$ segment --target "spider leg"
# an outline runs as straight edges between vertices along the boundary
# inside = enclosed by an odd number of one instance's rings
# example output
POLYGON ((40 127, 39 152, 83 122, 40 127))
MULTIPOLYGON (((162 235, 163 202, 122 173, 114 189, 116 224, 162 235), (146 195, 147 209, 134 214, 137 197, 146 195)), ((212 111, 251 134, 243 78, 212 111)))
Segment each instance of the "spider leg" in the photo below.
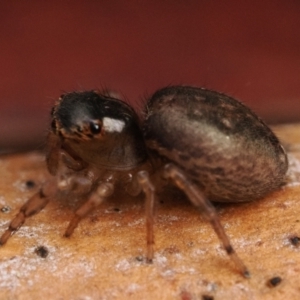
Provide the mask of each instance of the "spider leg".
POLYGON ((85 162, 76 154, 74 152, 71 148, 64 144, 63 145, 60 153, 62 161, 69 169, 76 171, 80 171, 87 167, 89 165, 85 162))
POLYGON ((15 232, 23 225, 27 218, 38 213, 46 206, 49 201, 51 197, 53 197, 56 191, 55 184, 53 180, 44 184, 40 190, 40 191, 33 195, 21 208, 19 212, 11 222, 7 230, 3 234, 0 239, 0 245, 4 245, 13 233, 15 232))
POLYGON ((91 194, 91 191, 93 187, 93 181, 89 178, 86 176, 78 176, 77 174, 72 174, 68 173, 62 175, 57 182, 57 186, 60 191, 71 191, 78 195, 84 195, 91 194))
POLYGON ((137 175, 137 179, 140 185, 146 196, 146 219, 147 241, 147 249, 146 258, 148 263, 152 263, 154 254, 153 246, 154 244, 154 233, 153 228, 154 224, 154 220, 155 198, 155 188, 151 181, 150 180, 149 175, 147 171, 140 171, 137 175))
POLYGON ((70 222, 65 232, 64 236, 66 237, 70 237, 80 221, 80 220, 93 210, 93 209, 101 204, 107 198, 113 194, 114 190, 114 185, 111 183, 101 183, 97 188, 90 196, 90 198, 81 206, 76 210, 75 215, 71 221, 70 222))
POLYGON ((61 140, 57 135, 50 131, 47 138, 47 142, 48 148, 46 156, 46 162, 48 170, 51 175, 56 175, 57 172, 59 167, 60 154, 61 144, 61 140))
POLYGON ((56 175, 59 169, 59 164, 61 160, 69 169, 76 171, 80 171, 87 167, 87 163, 86 163, 69 147, 64 143, 61 138, 54 133, 50 131, 47 138, 48 150, 46 156, 47 167, 51 175, 56 175))
POLYGON ((247 268, 231 246, 230 241, 221 224, 216 211, 211 202, 207 200, 203 193, 190 181, 187 178, 182 170, 172 164, 167 164, 164 169, 165 173, 165 177, 169 178, 181 189, 185 192, 189 199, 195 206, 199 208, 204 217, 210 222, 213 228, 223 245, 227 253, 231 258, 234 262, 241 274, 245 277, 250 277, 250 274, 247 268))

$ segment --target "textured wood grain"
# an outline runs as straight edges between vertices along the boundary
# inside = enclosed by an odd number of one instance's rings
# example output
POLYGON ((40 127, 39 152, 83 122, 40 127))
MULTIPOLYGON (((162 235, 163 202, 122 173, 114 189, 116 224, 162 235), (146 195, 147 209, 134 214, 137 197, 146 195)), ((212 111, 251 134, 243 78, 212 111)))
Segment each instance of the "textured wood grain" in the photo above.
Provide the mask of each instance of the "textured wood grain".
MULTIPOLYGON (((211 296, 215 299, 299 299, 300 291, 300 248, 295 237, 300 237, 300 125, 277 126, 275 130, 289 151, 290 167, 286 186, 265 198, 254 202, 236 205, 217 205, 218 212, 235 249, 251 271, 252 279, 245 279, 237 273, 232 262, 227 257, 210 225, 202 220, 197 210, 179 193, 169 189, 159 196, 161 201, 158 205, 155 230, 155 259, 152 265, 145 264, 142 260, 145 253, 145 226, 143 197, 132 198, 120 192, 112 199, 104 204, 82 221, 70 239, 62 238, 63 233, 76 205, 71 198, 67 204, 58 199, 53 201, 39 214, 27 220, 26 224, 0 249, 0 299, 127 299, 200 299, 204 295, 211 296), (269 279, 278 276, 283 280, 278 286, 273 287, 268 284, 269 279), (43 258, 36 253, 39 246, 45 247, 48 251, 47 257, 43 258)), ((43 155, 36 153, 0 157, 0 218, 0 231, 3 232, 8 223, 28 197, 38 190, 39 186, 48 176, 45 166, 43 155), (36 186, 26 185, 28 180, 34 181, 36 186)))

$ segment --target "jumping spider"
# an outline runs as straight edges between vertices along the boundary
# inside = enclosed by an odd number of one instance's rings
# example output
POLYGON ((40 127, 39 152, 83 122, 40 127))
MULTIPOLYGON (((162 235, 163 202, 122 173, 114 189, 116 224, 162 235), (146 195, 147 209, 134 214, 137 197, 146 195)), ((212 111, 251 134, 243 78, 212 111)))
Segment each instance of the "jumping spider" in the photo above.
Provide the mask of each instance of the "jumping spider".
POLYGON ((113 194, 116 184, 121 184, 129 194, 136 195, 143 191, 146 196, 147 262, 152 262, 154 238, 153 230, 156 195, 156 186, 165 184, 168 180, 185 192, 189 199, 201 212, 212 225, 227 253, 231 257, 241 274, 249 277, 249 271, 235 252, 210 201, 223 202, 240 202, 258 199, 280 187, 283 183, 288 165, 286 153, 273 132, 247 107, 230 97, 220 93, 202 88, 183 86, 173 86, 159 90, 151 97, 146 106, 144 122, 140 123, 137 115, 131 107, 122 101, 96 91, 66 93, 59 98, 52 111, 51 129, 48 136, 48 151, 46 159, 49 172, 54 175, 53 180, 45 183, 40 190, 25 203, 0 239, 0 244, 5 244, 10 236, 21 227, 27 217, 35 214, 45 207, 49 200, 54 197, 58 190, 74 191, 86 199, 83 205, 79 207, 65 232, 65 236, 71 235, 81 219, 113 194))

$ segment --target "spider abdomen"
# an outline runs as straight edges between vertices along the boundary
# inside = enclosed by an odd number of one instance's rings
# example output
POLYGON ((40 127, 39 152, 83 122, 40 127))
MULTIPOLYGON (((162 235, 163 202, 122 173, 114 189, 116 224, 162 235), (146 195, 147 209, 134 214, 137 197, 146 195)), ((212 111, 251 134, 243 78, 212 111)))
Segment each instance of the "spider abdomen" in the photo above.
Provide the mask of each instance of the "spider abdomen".
POLYGON ((154 94, 147 105, 148 111, 143 127, 144 136, 147 146, 154 155, 159 155, 176 164, 200 187, 208 198, 213 201, 228 202, 250 201, 262 197, 281 186, 284 180, 288 165, 286 154, 278 139, 267 125, 260 120, 252 111, 237 100, 220 93, 200 88, 177 86, 164 88, 154 94))

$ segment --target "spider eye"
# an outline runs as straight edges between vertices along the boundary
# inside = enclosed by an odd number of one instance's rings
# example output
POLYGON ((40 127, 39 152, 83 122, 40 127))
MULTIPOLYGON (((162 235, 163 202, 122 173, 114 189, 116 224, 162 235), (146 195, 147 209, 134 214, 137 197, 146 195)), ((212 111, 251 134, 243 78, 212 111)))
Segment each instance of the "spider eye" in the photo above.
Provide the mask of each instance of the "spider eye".
POLYGON ((92 134, 96 134, 100 133, 101 129, 101 126, 99 124, 92 122, 90 122, 90 130, 92 134))

